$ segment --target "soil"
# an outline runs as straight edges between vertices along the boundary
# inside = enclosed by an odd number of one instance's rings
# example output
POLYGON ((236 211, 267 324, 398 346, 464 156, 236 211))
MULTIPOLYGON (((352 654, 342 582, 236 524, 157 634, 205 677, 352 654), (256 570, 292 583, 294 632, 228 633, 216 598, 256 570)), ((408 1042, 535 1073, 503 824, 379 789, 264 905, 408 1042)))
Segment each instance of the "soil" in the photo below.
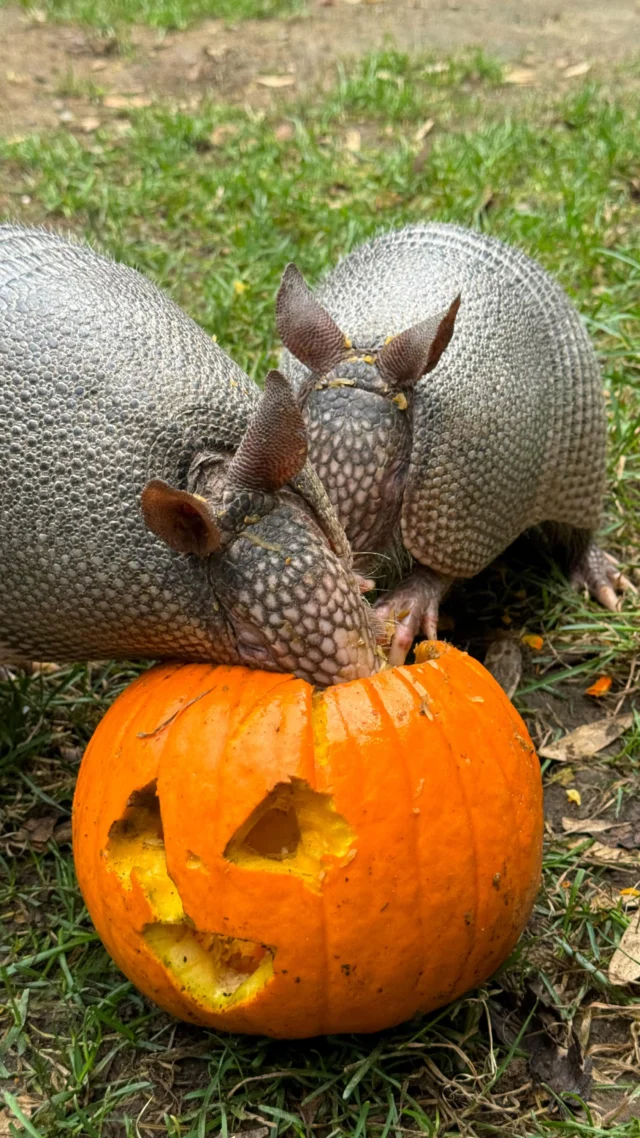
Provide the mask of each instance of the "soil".
POLYGON ((43 22, 42 13, 29 14, 15 7, 0 7, 0 133, 11 136, 64 124, 90 134, 101 122, 158 96, 173 97, 195 107, 204 96, 261 107, 274 99, 292 98, 316 83, 332 82, 337 60, 391 44, 401 49, 420 49, 446 53, 468 46, 483 47, 514 67, 510 92, 524 82, 528 85, 566 85, 584 75, 586 64, 594 77, 606 79, 613 66, 636 55, 640 39, 640 4, 629 0, 540 0, 526 5, 519 0, 409 0, 403 4, 387 0, 311 0, 306 15, 285 20, 251 21, 232 26, 211 19, 184 31, 161 33, 151 28, 132 28, 123 40, 101 36, 80 27, 43 22), (280 86, 260 84, 263 76, 281 76, 280 86))

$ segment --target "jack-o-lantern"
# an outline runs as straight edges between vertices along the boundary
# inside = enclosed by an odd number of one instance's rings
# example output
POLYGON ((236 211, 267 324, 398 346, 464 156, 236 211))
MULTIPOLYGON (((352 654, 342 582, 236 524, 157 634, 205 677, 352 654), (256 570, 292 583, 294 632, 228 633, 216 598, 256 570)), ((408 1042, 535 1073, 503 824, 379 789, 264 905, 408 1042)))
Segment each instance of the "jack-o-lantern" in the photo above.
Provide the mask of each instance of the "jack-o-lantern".
POLYGON ((446 1003, 487 978, 508 955, 528 919, 539 882, 542 838, 541 780, 538 761, 524 724, 496 682, 477 662, 445 644, 431 644, 427 661, 317 692, 303 680, 234 667, 171 664, 153 667, 120 696, 98 727, 84 757, 74 803, 74 853, 81 890, 104 944, 124 973, 160 1005, 182 1019, 226 1029, 291 1038, 346 1031, 375 1031, 446 1003))

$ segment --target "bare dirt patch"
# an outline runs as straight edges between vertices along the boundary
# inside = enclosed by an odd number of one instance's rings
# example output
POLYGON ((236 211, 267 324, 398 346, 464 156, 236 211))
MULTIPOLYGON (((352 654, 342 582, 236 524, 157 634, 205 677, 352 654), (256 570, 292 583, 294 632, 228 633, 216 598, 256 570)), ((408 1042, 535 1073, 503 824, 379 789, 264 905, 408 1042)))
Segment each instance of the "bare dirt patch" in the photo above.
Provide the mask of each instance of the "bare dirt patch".
POLYGON ((640 46, 640 9, 634 0, 542 0, 527 6, 516 0, 413 0, 412 4, 347 2, 321 3, 315 0, 304 17, 285 20, 248 21, 232 27, 211 19, 184 31, 161 34, 150 28, 131 28, 125 47, 83 28, 40 22, 15 7, 0 7, 0 132, 10 135, 55 127, 61 123, 88 133, 103 121, 160 97, 175 98, 194 108, 204 96, 261 107, 273 99, 297 95, 310 86, 332 81, 337 60, 391 44, 401 49, 447 53, 472 45, 496 54, 512 67, 510 87, 569 84, 587 73, 605 79, 612 65, 630 59, 640 46))

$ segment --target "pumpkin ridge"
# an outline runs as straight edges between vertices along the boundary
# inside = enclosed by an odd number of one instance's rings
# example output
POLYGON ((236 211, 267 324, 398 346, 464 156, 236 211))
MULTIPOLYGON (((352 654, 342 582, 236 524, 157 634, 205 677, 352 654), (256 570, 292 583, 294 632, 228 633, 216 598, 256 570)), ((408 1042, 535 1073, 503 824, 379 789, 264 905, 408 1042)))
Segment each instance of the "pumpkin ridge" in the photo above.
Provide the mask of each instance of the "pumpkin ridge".
MULTIPOLYGON (((193 705, 192 692, 203 683, 199 667, 191 677, 193 681, 183 693, 186 701, 169 721, 148 732, 135 732, 136 738, 143 746, 150 738, 154 741, 151 745, 157 750, 155 775, 153 779, 158 805, 159 816, 163 834, 164 860, 167 876, 175 889, 185 917, 191 920, 176 882, 170 871, 167 843, 167 834, 162 809, 162 798, 160 787, 166 749, 172 744, 173 731, 183 712, 193 705)), ((159 691, 154 687, 148 698, 140 701, 128 725, 135 719, 143 716, 152 697, 157 703, 159 691)), ((165 683, 174 683, 179 673, 194 667, 188 663, 178 663, 165 678, 165 683)), ((137 786, 130 790, 127 801, 127 807, 132 796, 145 788, 137 786)), ((137 884, 147 899, 147 893, 136 873, 137 884)), ((133 872, 135 867, 131 868, 129 889, 133 884, 133 872)), ((112 828, 120 819, 114 819, 109 828, 109 836, 112 828)), ((113 868, 109 867, 111 872, 119 876, 113 868)), ((214 665, 209 672, 218 670, 214 665)), ((157 922, 162 923, 161 919, 157 917, 157 922)))
MULTIPOLYGON (((332 993, 329 981, 329 950, 326 914, 326 899, 324 890, 321 886, 320 891, 321 917, 320 924, 322 932, 322 987, 326 994, 324 1007, 320 1010, 318 1034, 326 1034, 325 1025, 331 1018, 332 1008, 332 993)), ((321 693, 318 699, 314 690, 310 688, 308 694, 308 719, 311 742, 311 757, 314 787, 318 785, 318 771, 316 761, 316 749, 317 731, 320 723, 326 722, 325 693, 321 693)), ((338 700, 335 700, 335 708, 346 731, 347 727, 338 700)))
MULTIPOLYGON (((474 875, 474 913, 473 928, 476 925, 480 891, 477 844, 475 833, 472 823, 472 813, 464 787, 464 783, 451 741, 449 732, 445 729, 446 725, 443 721, 440 707, 434 717, 433 721, 445 743, 451 762, 450 769, 458 785, 460 797, 467 817, 470 846, 472 851, 472 860, 474 875)), ((461 961, 461 965, 459 970, 452 979, 450 985, 450 993, 455 990, 467 967, 468 962, 474 952, 474 938, 470 935, 469 946, 461 961)), ((396 669, 396 673, 407 687, 422 698, 410 671, 403 667, 396 669)), ((449 670, 443 667, 438 670, 444 683, 451 686, 451 680, 449 670)))
MULTIPOLYGON (((494 764, 502 778, 510 798, 515 801, 517 795, 517 780, 510 779, 506 773, 504 765, 501 760, 501 749, 497 746, 493 751, 494 764)), ((449 676, 449 681, 457 698, 464 699, 469 697, 462 684, 449 676)), ((523 857, 524 849, 521 832, 519 827, 514 826, 515 838, 520 861, 523 857)), ((495 679, 491 678, 499 689, 494 694, 498 705, 502 702, 501 695, 507 700, 511 708, 513 705, 495 679)), ((498 714, 502 712, 500 707, 498 714)))
MULTIPOLYGON (((396 752, 401 754, 407 794, 407 809, 409 820, 411 816, 411 808, 413 789, 404 744, 400 739, 396 724, 385 704, 374 678, 365 678, 362 682, 374 707, 379 711, 381 718, 385 723, 385 735, 393 737, 396 752)), ((409 824, 408 828, 411 835, 410 839, 417 882, 418 892, 419 936, 422 941, 426 938, 427 932, 425 921, 425 903, 424 886, 418 839, 415 825, 409 824)), ((419 970, 414 981, 414 987, 419 987, 421 978, 419 970)), ((412 684, 413 694, 417 694, 412 684)), ((395 673, 402 678, 402 673, 395 673)))
MULTIPOLYGON (((292 675, 285 675, 266 692, 261 695, 251 703, 247 710, 234 725, 229 727, 224 747, 215 768, 215 778, 216 790, 214 811, 212 821, 213 829, 215 834, 221 834, 220 815, 224 804, 220 793, 221 775, 222 764, 227 761, 229 752, 243 726, 260 706, 271 699, 273 693, 285 687, 292 679, 292 675)), ((229 712, 229 725, 241 701, 244 691, 243 676, 240 682, 236 674, 237 670, 229 666, 230 679, 234 679, 236 684, 233 705, 229 712)))

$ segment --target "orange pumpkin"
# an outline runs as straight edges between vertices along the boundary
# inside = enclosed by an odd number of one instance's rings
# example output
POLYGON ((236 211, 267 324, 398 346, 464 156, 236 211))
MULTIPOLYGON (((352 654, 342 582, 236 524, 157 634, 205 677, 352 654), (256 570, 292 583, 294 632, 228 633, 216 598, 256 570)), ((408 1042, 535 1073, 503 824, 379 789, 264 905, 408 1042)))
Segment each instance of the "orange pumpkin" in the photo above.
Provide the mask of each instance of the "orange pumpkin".
POLYGON ((487 978, 505 959, 527 922, 539 882, 543 823, 539 764, 524 724, 496 682, 480 664, 444 643, 431 643, 427 660, 319 692, 295 677, 222 666, 167 664, 152 668, 123 693, 102 720, 85 754, 74 801, 74 853, 80 886, 100 936, 122 971, 161 1007, 186 1020, 223 1029, 293 1038, 325 1033, 375 1031, 451 1001, 487 978))

